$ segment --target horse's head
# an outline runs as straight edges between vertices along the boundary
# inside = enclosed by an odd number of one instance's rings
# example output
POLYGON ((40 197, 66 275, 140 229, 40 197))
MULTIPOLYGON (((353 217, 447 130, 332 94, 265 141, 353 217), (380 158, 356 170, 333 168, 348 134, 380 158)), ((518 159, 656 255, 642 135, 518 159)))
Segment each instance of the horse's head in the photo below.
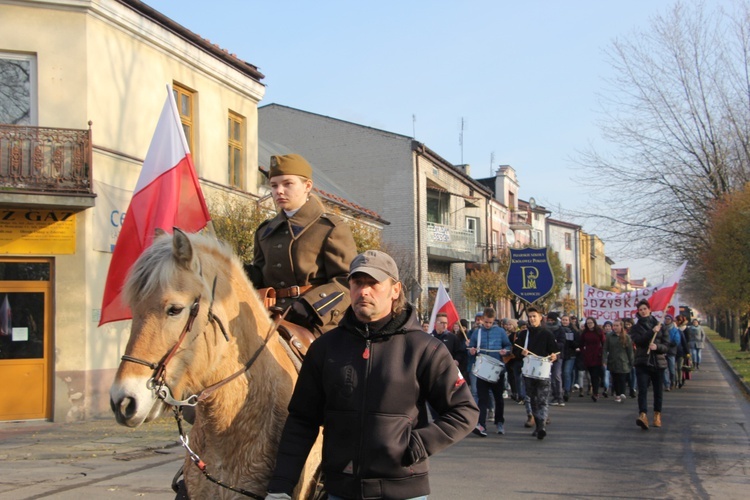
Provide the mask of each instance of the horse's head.
POLYGON ((188 235, 176 229, 174 235, 161 234, 135 263, 125 286, 125 295, 132 311, 132 328, 126 351, 110 390, 111 406, 118 423, 133 427, 156 418, 169 408, 157 395, 160 388, 175 399, 180 399, 201 389, 210 366, 229 343, 216 328, 209 328, 209 308, 215 308, 216 281, 222 280, 224 291, 232 289, 227 276, 232 270, 231 256, 214 242, 198 235, 188 235))

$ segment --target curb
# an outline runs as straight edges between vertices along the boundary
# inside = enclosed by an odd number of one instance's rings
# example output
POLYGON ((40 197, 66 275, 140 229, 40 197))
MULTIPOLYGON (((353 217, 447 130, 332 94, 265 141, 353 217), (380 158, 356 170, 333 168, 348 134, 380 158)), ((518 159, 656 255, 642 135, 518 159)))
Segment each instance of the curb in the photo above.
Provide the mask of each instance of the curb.
POLYGON ((742 391, 744 392, 746 397, 750 398, 750 386, 740 375, 732 366, 719 350, 715 347, 710 339, 706 335, 706 339, 710 345, 715 355, 721 360, 724 365, 733 375, 735 380, 739 386, 742 391))

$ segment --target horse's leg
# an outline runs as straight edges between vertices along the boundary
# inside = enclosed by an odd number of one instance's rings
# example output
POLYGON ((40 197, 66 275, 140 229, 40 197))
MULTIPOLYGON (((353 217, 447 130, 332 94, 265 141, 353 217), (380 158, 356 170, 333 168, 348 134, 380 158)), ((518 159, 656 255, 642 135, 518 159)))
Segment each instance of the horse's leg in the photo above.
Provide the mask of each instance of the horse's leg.
POLYGON ((315 500, 316 488, 316 479, 319 479, 318 474, 322 458, 322 433, 319 433, 318 437, 309 454, 298 485, 296 495, 292 496, 299 500, 315 500))

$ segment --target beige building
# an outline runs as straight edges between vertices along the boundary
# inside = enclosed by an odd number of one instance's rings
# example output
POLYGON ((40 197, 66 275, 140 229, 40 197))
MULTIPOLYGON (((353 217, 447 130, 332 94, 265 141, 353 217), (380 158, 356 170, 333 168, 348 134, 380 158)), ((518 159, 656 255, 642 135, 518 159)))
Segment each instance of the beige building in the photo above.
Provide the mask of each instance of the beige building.
POLYGON ((173 87, 197 170, 207 198, 217 191, 256 193, 258 185, 257 106, 264 94, 263 75, 254 67, 195 35, 142 3, 129 0, 72 0, 42 1, 0 0, 0 220, 0 379, 6 381, 0 395, 0 420, 33 419, 76 420, 109 412, 108 389, 128 337, 130 322, 116 322, 97 328, 104 285, 112 248, 167 93, 167 84, 173 87))

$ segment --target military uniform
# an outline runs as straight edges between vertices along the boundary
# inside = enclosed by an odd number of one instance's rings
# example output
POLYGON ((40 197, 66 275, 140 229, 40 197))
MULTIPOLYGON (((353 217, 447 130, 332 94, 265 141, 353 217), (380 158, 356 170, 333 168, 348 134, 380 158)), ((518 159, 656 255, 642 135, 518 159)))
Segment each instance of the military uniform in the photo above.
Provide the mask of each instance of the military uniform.
POLYGON ((289 219, 283 210, 273 218, 262 223, 256 231, 254 243, 254 259, 248 270, 251 280, 256 288, 272 287, 277 290, 277 305, 285 309, 297 300, 305 302, 306 309, 314 313, 313 321, 323 333, 335 327, 350 303, 348 287, 348 276, 349 264, 358 253, 349 227, 340 217, 327 212, 319 199, 312 194, 306 203, 289 219), (304 287, 308 285, 313 286, 297 296, 295 287, 304 287))

